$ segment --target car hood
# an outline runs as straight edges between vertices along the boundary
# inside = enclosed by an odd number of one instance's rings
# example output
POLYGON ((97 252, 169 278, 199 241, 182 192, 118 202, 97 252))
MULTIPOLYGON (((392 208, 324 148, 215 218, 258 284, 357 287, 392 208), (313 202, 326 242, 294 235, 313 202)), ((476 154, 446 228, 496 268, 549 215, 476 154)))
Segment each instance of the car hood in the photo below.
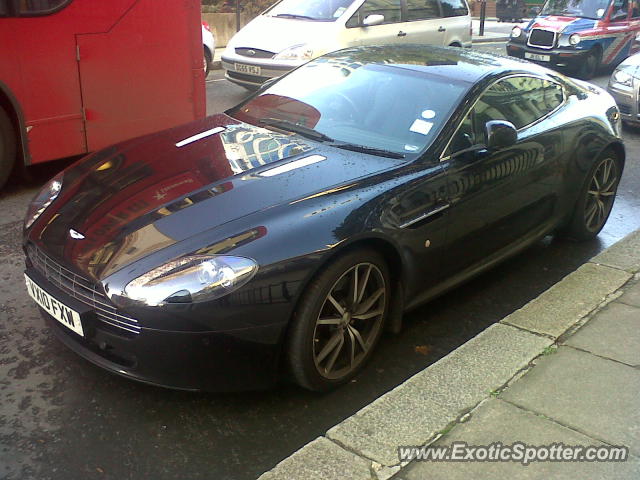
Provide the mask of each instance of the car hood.
POLYGON ((260 15, 253 20, 237 33, 229 42, 228 47, 235 48, 248 48, 264 50, 275 53, 279 53, 287 48, 298 45, 315 42, 323 38, 325 42, 335 27, 335 22, 314 21, 286 18, 279 18, 260 15))
POLYGON ((595 28, 597 20, 578 17, 564 16, 547 16, 545 17, 538 17, 532 20, 528 27, 528 29, 538 28, 566 34, 577 32, 583 32, 595 28))
POLYGON ((61 194, 36 222, 28 234, 29 241, 37 244, 52 256, 99 280, 148 255, 186 239, 252 213, 289 202, 398 164, 396 160, 353 153, 309 141, 297 135, 279 133, 241 122, 225 115, 218 115, 163 132, 132 140, 90 155, 65 171, 61 194), (281 173, 274 168, 285 164, 302 166, 281 173), (71 228, 84 238, 71 238, 71 228))

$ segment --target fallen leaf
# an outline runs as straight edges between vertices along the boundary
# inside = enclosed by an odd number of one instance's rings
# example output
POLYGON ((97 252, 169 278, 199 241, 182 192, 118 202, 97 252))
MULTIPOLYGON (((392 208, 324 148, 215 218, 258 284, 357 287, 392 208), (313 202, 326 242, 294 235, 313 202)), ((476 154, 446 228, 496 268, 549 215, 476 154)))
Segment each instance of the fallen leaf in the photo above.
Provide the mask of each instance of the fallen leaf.
POLYGON ((430 347, 427 345, 417 345, 419 346, 415 346, 414 349, 415 353, 426 356, 429 352, 430 351, 430 347))

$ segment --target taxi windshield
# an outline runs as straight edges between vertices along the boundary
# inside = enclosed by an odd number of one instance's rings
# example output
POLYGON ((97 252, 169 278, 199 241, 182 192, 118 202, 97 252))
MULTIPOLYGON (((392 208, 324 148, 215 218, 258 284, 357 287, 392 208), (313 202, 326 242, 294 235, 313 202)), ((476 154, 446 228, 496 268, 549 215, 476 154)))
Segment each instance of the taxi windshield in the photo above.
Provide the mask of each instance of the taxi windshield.
POLYGON ((541 11, 540 15, 561 15, 594 19, 601 19, 606 13, 610 0, 548 0, 541 11))

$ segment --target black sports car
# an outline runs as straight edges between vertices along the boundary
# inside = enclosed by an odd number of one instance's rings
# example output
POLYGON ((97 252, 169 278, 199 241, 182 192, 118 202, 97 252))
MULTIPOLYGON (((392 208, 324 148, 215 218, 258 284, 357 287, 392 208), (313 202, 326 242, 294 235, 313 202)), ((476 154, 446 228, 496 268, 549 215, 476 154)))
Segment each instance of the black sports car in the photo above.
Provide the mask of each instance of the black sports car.
POLYGON ((230 390, 263 388, 272 385, 283 372, 306 389, 327 390, 352 378, 371 355, 384 329, 398 331, 403 312, 436 296, 557 230, 578 240, 597 236, 611 210, 625 160, 618 109, 607 92, 526 62, 464 50, 417 46, 349 48, 314 60, 266 87, 227 113, 126 142, 88 156, 51 180, 34 199, 25 222, 26 281, 28 290, 61 340, 80 355, 104 368, 144 382, 183 389, 230 390))

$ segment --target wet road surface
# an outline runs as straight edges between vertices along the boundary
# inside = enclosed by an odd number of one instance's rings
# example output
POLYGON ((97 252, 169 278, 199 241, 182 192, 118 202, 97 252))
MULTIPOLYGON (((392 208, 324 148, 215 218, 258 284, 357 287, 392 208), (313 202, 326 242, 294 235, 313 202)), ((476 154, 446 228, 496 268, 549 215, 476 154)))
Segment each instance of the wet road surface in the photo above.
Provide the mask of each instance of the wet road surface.
MULTIPOLYGON (((385 337, 368 367, 355 381, 330 394, 318 395, 285 384, 274 391, 223 395, 176 392, 142 385, 108 374, 69 351, 55 339, 38 314, 23 285, 23 260, 19 245, 22 218, 28 201, 35 189, 65 162, 37 168, 32 186, 14 180, 14 185, 0 195, 0 478, 83 479, 249 479, 255 477, 366 404, 456 348, 494 322, 517 309, 609 245, 640 226, 640 162, 640 131, 625 130, 628 160, 619 195, 607 226, 597 240, 580 244, 548 238, 513 259, 435 301, 405 316, 405 327, 400 335, 385 337)), ((213 72, 208 85, 209 112, 226 108, 245 96, 245 91, 221 80, 220 72, 213 72)))

